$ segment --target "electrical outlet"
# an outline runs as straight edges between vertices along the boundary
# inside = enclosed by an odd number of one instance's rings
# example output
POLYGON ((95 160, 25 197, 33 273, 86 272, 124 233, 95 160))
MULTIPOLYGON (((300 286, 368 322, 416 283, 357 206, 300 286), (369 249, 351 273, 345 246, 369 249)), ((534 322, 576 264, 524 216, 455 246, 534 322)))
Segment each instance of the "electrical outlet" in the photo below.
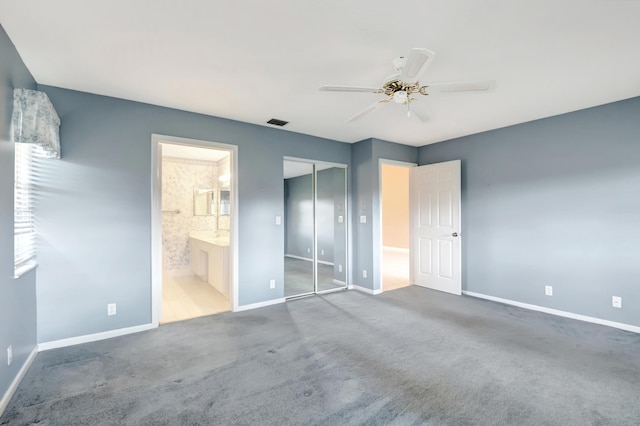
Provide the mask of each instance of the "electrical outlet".
POLYGON ((310 248, 308 248, 307 251, 309 254, 311 252, 310 248))
POLYGON ((275 224, 277 225, 281 225, 281 216, 276 216, 275 219, 275 224))
POLYGON ((324 256, 325 252, 324 250, 321 250, 321 255, 324 256))
POLYGON ((338 223, 343 223, 344 221, 344 217, 341 215, 339 215, 338 218, 338 223))
POLYGON ((269 282, 270 286, 270 289, 275 289, 276 280, 275 279, 271 279, 269 282))
POLYGON ((552 286, 545 286, 545 295, 548 296, 553 296, 553 290, 552 286))
POLYGON ((115 303, 112 303, 107 305, 107 314, 108 316, 112 316, 116 315, 117 312, 115 303))
POLYGON ((12 345, 9 345, 7 349, 7 365, 10 366, 12 362, 12 345))
POLYGON ((361 215, 360 218, 360 222, 361 224, 365 224, 367 220, 367 219, 366 215, 361 215))
POLYGON ((617 296, 612 296, 612 307, 618 308, 622 308, 622 298, 617 296))
POLYGON ((363 278, 367 278, 367 271, 365 270, 362 271, 362 276, 363 278))
POLYGON ((343 267, 342 266, 340 263, 338 266, 338 271, 341 272, 342 272, 343 267))

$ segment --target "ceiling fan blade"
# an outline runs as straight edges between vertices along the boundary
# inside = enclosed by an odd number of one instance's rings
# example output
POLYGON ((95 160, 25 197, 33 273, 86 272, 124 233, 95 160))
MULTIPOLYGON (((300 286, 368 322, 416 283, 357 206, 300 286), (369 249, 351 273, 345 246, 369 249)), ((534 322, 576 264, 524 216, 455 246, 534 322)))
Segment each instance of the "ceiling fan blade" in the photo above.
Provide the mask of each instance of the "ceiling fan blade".
POLYGON ((332 86, 326 85, 319 88, 320 91, 346 92, 353 92, 376 93, 380 93, 382 89, 370 87, 345 86, 332 86))
POLYGON ((423 74, 435 56, 435 53, 425 48, 414 48, 409 55, 403 68, 399 79, 404 82, 417 82, 423 74))
POLYGON ((371 105, 362 111, 353 116, 347 120, 345 121, 347 122, 351 122, 355 121, 368 114, 378 109, 388 103, 391 99, 392 98, 389 98, 382 100, 375 103, 371 105))
POLYGON ((420 119, 423 122, 428 122, 430 119, 426 112, 426 111, 422 105, 416 102, 412 102, 410 105, 410 112, 420 119))
POLYGON ((495 81, 487 81, 456 82, 454 82, 427 84, 427 94, 438 93, 451 92, 490 91, 495 87, 495 81))

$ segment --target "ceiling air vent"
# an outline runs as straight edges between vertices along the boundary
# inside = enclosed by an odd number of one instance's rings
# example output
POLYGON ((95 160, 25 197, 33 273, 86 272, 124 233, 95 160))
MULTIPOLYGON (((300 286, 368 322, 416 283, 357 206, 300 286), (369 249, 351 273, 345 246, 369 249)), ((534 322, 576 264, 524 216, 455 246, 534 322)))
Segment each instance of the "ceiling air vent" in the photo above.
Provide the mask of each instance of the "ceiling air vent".
POLYGON ((288 121, 279 120, 279 119, 272 118, 266 123, 282 127, 283 126, 289 123, 288 122, 288 121))

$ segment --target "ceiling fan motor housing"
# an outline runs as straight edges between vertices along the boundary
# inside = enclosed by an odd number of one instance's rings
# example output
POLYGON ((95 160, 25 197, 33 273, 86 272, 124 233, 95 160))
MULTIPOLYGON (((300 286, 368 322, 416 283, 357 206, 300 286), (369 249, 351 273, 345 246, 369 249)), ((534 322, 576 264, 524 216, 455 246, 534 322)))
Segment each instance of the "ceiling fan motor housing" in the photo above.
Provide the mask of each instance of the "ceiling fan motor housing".
POLYGON ((391 80, 383 85, 383 93, 388 96, 393 96, 396 92, 403 91, 409 95, 419 93, 426 96, 427 95, 426 91, 428 86, 420 86, 418 82, 413 83, 409 83, 403 82, 399 80, 391 80))

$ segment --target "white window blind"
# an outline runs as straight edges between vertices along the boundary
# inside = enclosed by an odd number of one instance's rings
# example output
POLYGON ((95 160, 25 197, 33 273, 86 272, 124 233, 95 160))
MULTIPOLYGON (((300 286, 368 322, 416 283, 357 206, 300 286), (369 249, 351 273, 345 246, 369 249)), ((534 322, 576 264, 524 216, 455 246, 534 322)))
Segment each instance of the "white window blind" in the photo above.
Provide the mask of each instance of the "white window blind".
POLYGON ((15 143, 15 179, 14 202, 14 273, 16 277, 35 266, 36 262, 35 240, 36 234, 33 211, 34 181, 37 164, 35 160, 37 147, 33 144, 15 143))
POLYGON ((14 225, 14 276, 18 277, 36 265, 36 228, 34 218, 34 209, 35 183, 39 176, 38 171, 41 158, 60 158, 60 148, 59 131, 60 121, 59 117, 46 93, 35 90, 15 88, 13 92, 13 98, 12 127, 11 131, 15 149, 14 225))

